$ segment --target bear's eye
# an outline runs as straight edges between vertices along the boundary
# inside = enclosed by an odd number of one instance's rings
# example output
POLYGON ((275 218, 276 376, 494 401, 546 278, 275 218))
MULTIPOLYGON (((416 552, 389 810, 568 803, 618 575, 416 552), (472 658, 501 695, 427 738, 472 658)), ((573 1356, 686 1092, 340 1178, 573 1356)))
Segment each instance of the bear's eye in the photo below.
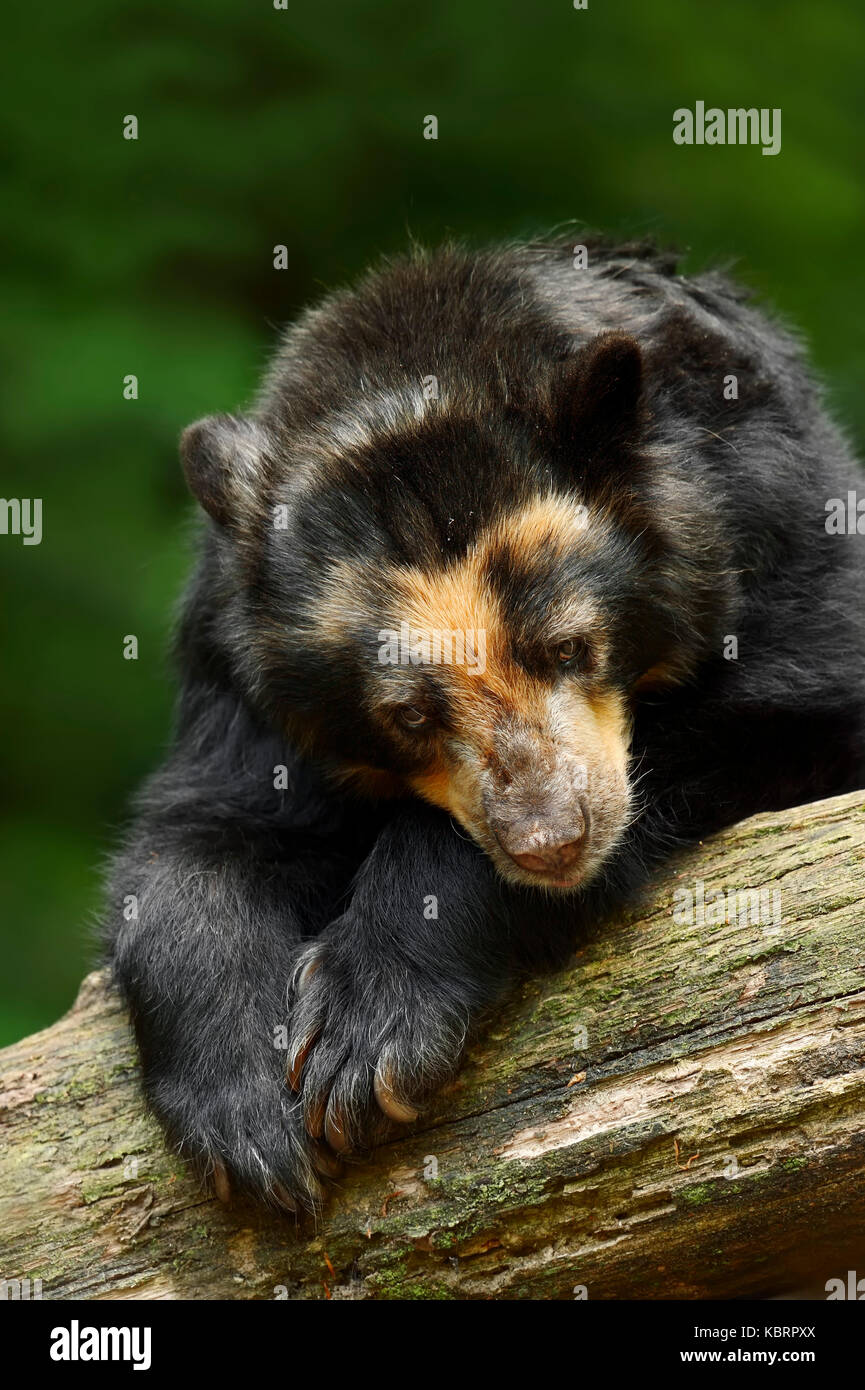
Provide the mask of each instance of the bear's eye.
POLYGON ((404 725, 412 729, 416 729, 424 725, 428 722, 428 716, 414 706, 401 706, 398 711, 398 717, 404 725))
POLYGON ((559 664, 567 668, 585 670, 590 669, 593 663, 593 656, 591 646, 587 639, 579 637, 567 638, 556 646, 556 656, 559 664))

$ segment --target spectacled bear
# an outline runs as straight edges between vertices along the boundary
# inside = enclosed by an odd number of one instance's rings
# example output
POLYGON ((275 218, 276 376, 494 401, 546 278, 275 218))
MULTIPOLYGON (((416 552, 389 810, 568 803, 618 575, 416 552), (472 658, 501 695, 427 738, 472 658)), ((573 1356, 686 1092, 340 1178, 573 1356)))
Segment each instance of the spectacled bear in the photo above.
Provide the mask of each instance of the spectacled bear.
POLYGON ((220 1197, 242 1190, 293 1210, 314 1206, 342 1155, 371 1144, 391 1122, 409 1122, 456 1068, 467 1036, 520 970, 568 952, 582 929, 622 905, 675 850, 740 818, 865 786, 865 541, 826 526, 827 503, 861 486, 849 446, 827 416, 795 339, 717 271, 685 279, 665 252, 595 239, 581 269, 567 246, 541 242, 473 253, 456 246, 392 261, 308 312, 286 333, 251 412, 210 417, 186 429, 180 447, 186 478, 207 517, 178 639, 181 686, 173 751, 139 796, 136 818, 112 871, 107 933, 115 976, 132 1010, 148 1099, 171 1139, 210 1177, 220 1197))

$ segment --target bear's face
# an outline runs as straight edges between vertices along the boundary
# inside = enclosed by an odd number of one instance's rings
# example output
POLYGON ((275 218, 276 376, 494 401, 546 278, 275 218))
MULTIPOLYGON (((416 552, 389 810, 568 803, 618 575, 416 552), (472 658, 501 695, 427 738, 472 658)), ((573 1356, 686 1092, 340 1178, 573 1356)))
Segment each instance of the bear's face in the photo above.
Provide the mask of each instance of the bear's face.
MULTIPOLYGON (((627 775, 630 710, 611 651, 613 635, 601 602, 571 580, 602 545, 603 520, 566 493, 545 492, 502 512, 452 560, 401 563, 395 550, 378 560, 373 578, 368 561, 344 558, 320 569, 300 630, 313 631, 319 681, 324 652, 330 652, 333 687, 344 686, 345 707, 329 705, 328 727, 354 731, 354 747, 344 746, 341 772, 369 789, 407 788, 451 813, 509 879, 560 889, 576 887, 601 865, 627 824, 631 800, 627 775)), ((313 720, 330 749, 333 739, 313 720)))
POLYGON ((254 422, 222 417, 191 427, 183 439, 183 455, 189 484, 220 527, 216 536, 225 588, 224 644, 252 701, 336 776, 373 796, 413 793, 448 811, 510 880, 559 891, 576 888, 597 872, 627 828, 633 801, 628 776, 631 694, 642 677, 669 659, 647 575, 649 527, 638 506, 632 445, 640 386, 639 349, 613 337, 583 365, 564 428, 554 403, 540 419, 512 419, 445 402, 425 408, 410 387, 387 400, 380 427, 370 426, 370 404, 289 436, 265 417, 254 422))

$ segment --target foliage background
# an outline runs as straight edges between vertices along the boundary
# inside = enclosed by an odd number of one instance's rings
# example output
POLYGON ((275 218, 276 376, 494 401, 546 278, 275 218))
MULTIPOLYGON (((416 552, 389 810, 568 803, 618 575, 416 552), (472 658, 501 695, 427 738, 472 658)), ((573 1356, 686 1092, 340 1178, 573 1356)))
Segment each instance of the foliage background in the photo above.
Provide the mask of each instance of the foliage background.
POLYGON ((189 510, 176 461, 176 434, 196 415, 240 407, 252 391, 279 325, 309 299, 414 236, 431 242, 451 232, 475 240, 535 232, 574 217, 617 232, 653 233, 688 249, 687 266, 736 257, 740 273, 805 330, 839 416, 861 441, 865 431, 862 379, 864 12, 853 0, 735 0, 701 7, 685 0, 593 0, 579 13, 570 0, 326 0, 276 11, 271 0, 150 0, 146 7, 80 0, 73 6, 15 7, 7 13, 0 125, 3 195, 0 217, 0 393, 3 427, 1 495, 44 498, 44 540, 37 548, 0 535, 2 800, 0 812, 0 1043, 44 1025, 68 1005, 93 952, 90 931, 99 898, 100 863, 118 830, 128 796, 166 744, 171 698, 164 653, 173 609, 188 561, 189 510), (680 148, 672 145, 672 111, 701 99, 719 106, 782 107, 784 148, 774 159, 753 148, 680 148), (122 118, 132 112, 141 122, 138 142, 121 139, 122 118), (123 400, 122 377, 139 375, 140 400, 123 400), (139 637, 140 660, 122 660, 122 637, 139 637), (272 270, 274 244, 288 245, 290 269, 272 270), (440 118, 438 142, 421 138, 423 116, 440 118))

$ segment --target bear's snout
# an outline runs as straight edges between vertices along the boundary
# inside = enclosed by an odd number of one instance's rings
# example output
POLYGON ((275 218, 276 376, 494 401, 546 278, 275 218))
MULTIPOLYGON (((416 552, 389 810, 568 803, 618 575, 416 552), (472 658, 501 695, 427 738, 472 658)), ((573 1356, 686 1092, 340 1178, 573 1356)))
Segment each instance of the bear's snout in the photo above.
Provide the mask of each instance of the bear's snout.
POLYGON ((574 867, 582 854, 587 830, 587 819, 578 808, 573 808, 566 821, 552 821, 537 817, 524 820, 508 827, 499 828, 493 821, 491 828, 502 848, 519 867, 530 872, 559 874, 574 867))
POLYGON ((517 735, 511 730, 501 757, 491 759, 486 773, 483 801, 487 824, 499 847, 517 867, 530 874, 556 880, 569 876, 584 854, 589 838, 589 810, 586 798, 581 795, 581 764, 550 740, 530 736, 524 729, 517 735))

